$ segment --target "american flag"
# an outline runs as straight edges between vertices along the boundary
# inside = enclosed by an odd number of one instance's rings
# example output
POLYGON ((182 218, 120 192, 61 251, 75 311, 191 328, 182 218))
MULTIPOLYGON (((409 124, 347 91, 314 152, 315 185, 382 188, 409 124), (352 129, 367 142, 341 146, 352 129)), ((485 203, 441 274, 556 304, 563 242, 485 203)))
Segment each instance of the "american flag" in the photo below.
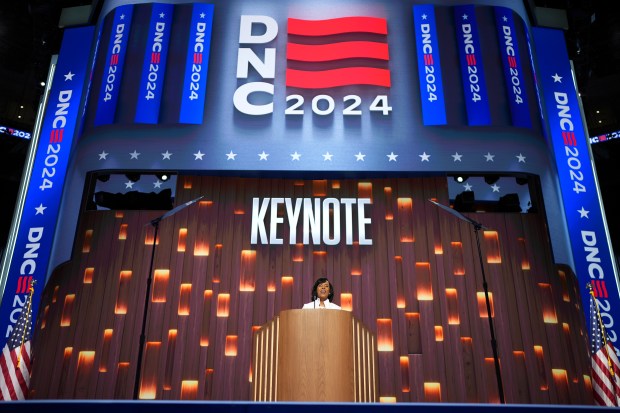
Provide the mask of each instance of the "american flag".
POLYGON ((28 299, 22 309, 21 314, 7 343, 4 347, 0 356, 0 370, 2 374, 0 378, 0 400, 21 400, 26 399, 30 383, 31 364, 32 300, 34 289, 34 282, 31 282, 28 299))
POLYGON ((597 405, 610 406, 620 406, 620 364, 613 344, 607 340, 607 336, 600 315, 596 299, 590 284, 587 285, 590 292, 590 327, 591 349, 592 384, 594 396, 594 400, 597 405))

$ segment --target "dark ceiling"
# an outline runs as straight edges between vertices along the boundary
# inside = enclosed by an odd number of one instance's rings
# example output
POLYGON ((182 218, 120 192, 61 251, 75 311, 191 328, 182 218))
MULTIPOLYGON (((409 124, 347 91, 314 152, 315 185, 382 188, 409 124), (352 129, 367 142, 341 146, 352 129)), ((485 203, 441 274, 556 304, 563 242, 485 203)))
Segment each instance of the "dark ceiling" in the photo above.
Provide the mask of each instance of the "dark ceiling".
MULTIPOLYGON (((0 124, 26 131, 32 131, 43 87, 40 83, 45 80, 52 55, 58 52, 62 33, 58 26, 61 10, 68 7, 97 4, 102 1, 72 0, 3 0, 0 5, 0 124)), ((574 64, 590 136, 620 130, 620 14, 615 11, 617 1, 589 0, 524 0, 530 11, 530 19, 535 20, 534 8, 541 7, 566 10, 569 28, 565 33, 570 56, 574 64)), ((17 192, 29 141, 5 136, 0 138, 0 181, 9 191, 9 197, 3 196, 2 217, 12 216, 14 196, 17 192)), ((615 162, 620 152, 620 138, 603 143, 591 145, 604 198, 611 198, 620 185, 615 177, 615 162)), ((0 234, 4 234, 6 224, 1 224, 0 234)), ((616 226, 607 213, 610 227, 616 226)))

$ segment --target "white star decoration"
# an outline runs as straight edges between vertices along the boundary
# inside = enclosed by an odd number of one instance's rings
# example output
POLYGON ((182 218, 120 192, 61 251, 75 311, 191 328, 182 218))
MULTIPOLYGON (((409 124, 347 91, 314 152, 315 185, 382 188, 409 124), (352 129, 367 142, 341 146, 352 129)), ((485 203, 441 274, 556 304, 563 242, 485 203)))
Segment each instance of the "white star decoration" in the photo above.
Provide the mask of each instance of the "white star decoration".
POLYGON ((206 14, 205 13, 201 13, 200 16, 200 18, 205 18, 206 14))
POLYGON ((557 82, 561 83, 562 79, 561 75, 560 77, 556 72, 552 77, 554 81, 554 83, 559 83, 557 82))
MULTIPOLYGON (((365 162, 367 154, 360 151, 347 156, 353 156, 356 162, 365 162)), ((324 162, 329 161, 333 161, 335 156, 339 155, 327 151, 321 155, 324 162)), ((399 154, 392 151, 384 156, 388 157, 388 162, 398 162, 399 154)), ((450 155, 453 159, 453 162, 463 162, 464 155, 457 151, 450 155)), ((268 161, 270 154, 264 150, 257 154, 259 161, 268 161)), ((289 154, 291 161, 301 161, 302 154, 295 150, 294 152, 289 154)), ((425 151, 418 155, 420 158, 420 162, 430 162, 431 155, 425 151)), ((130 160, 138 160, 142 154, 135 149, 129 153, 130 160)), ((193 154, 195 160, 203 161, 206 154, 199 150, 193 154)), ((161 153, 163 160, 172 160, 173 152, 167 150, 161 153)), ((110 154, 103 149, 98 155, 98 159, 107 161, 110 154)), ((495 155, 488 152, 482 155, 487 162, 494 162, 495 155)), ((521 153, 514 155, 517 159, 518 163, 526 163, 527 157, 521 153)), ((227 160, 235 161, 237 154, 231 149, 226 155, 227 160)))
POLYGON ((468 15, 466 14, 465 13, 462 17, 463 20, 467 20, 468 19, 468 15))
POLYGON ((424 14, 421 16, 423 20, 426 20, 427 19, 427 15, 425 14, 424 14))
POLYGON ((43 215, 44 214, 44 210, 48 207, 43 206, 42 202, 38 207, 35 208, 36 212, 35 215, 39 215, 39 214, 43 215))
POLYGON ((154 188, 158 188, 159 189, 163 183, 164 182, 159 181, 159 179, 158 179, 153 183, 154 187, 154 188))
POLYGON ((464 185, 463 186, 466 192, 467 191, 471 191, 473 187, 468 183, 467 183, 464 185))
POLYGON ((159 17, 163 19, 165 16, 165 15, 163 12, 159 14, 159 17))
POLYGON ((133 189, 134 182, 130 181, 127 181, 125 184, 126 189, 133 189))
POLYGON ((69 80, 73 80, 73 76, 76 75, 70 71, 68 73, 64 75, 65 79, 65 81, 69 80))
POLYGON ((502 18, 504 22, 508 21, 508 18, 505 16, 502 17, 502 18))
POLYGON ((125 16, 123 13, 120 17, 120 20, 124 20, 125 16))
POLYGON ((589 217, 588 215, 590 211, 584 209, 583 205, 582 208, 579 210, 576 211, 579 212, 580 216, 580 218, 585 218, 589 219, 589 217))
POLYGON ((493 184, 491 187, 493 192, 500 192, 500 188, 497 184, 493 184))

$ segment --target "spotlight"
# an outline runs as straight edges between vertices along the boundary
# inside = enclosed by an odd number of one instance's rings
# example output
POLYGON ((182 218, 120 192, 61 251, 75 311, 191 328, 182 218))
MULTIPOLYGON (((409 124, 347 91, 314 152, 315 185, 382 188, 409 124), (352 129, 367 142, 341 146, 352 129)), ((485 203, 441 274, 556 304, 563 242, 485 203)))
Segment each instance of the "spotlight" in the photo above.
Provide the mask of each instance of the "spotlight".
POLYGON ((164 173, 159 173, 161 174, 156 174, 156 177, 162 181, 166 181, 171 177, 168 174, 164 173))
POLYGON ((97 180, 101 181, 102 182, 106 182, 110 179, 110 175, 108 174, 99 174, 101 175, 97 175, 97 180))
POLYGON ((468 178, 468 176, 462 175, 457 175, 459 176, 454 176, 453 178, 456 182, 460 183, 465 182, 468 178))
POLYGON ((498 175, 488 175, 484 177, 485 182, 489 185, 493 185, 494 184, 499 180, 500 176, 498 175))

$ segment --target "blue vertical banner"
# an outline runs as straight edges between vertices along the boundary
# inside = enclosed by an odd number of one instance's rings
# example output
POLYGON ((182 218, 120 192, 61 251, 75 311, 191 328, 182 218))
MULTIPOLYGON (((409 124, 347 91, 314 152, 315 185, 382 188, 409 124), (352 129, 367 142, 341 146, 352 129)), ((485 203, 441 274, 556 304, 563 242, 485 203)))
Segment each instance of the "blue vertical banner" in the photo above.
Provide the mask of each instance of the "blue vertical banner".
POLYGON ((531 127, 531 121, 528 100, 524 85, 523 70, 516 35, 513 12, 511 9, 503 7, 494 7, 498 37, 504 72, 504 76, 513 125, 519 127, 531 127))
POLYGON ((68 162, 80 113, 80 103, 85 87, 89 57, 95 29, 91 27, 64 29, 64 35, 51 87, 24 202, 22 216, 18 227, 15 246, 0 307, 0 330, 3 341, 2 348, 10 335, 28 296, 28 287, 32 279, 38 283, 32 302, 35 317, 43 288, 46 282, 48 266, 68 162))
POLYGON ((96 126, 109 124, 113 123, 115 115, 123 71, 124 63, 127 50, 133 11, 133 5, 124 5, 115 9, 112 27, 110 32, 109 41, 104 70, 102 76, 102 81, 98 99, 95 121, 96 126))
POLYGON ((141 79, 136 108, 136 112, 134 122, 139 123, 156 124, 158 121, 161 101, 163 93, 163 89, 172 23, 173 10, 174 6, 171 4, 153 3, 146 46, 142 68, 141 79))
POLYGON ((582 298, 582 307, 587 313, 589 306, 589 292, 585 284, 591 282, 595 296, 598 301, 602 319, 610 339, 619 352, 618 340, 620 332, 620 297, 610 241, 607 236, 603 212, 588 145, 588 139, 582 120, 575 84, 574 84, 563 32, 559 30, 542 28, 533 28, 533 39, 537 57, 538 77, 541 86, 549 132, 548 141, 552 147, 558 170, 558 175, 575 265, 582 298))
POLYGON ((435 10, 433 5, 417 5, 413 7, 415 40, 417 52, 418 71, 423 120, 423 125, 445 125, 447 122, 439 48, 435 15, 435 10))
POLYGON ((475 7, 472 5, 454 7, 455 26, 463 86, 463 90, 468 120, 468 124, 472 126, 489 125, 491 122, 488 96, 484 72, 482 56, 480 44, 478 27, 475 12, 475 7))
POLYGON ((185 70, 181 101, 181 106, 179 118, 179 123, 196 124, 202 124, 203 119, 209 59, 214 7, 213 4, 193 3, 192 17, 188 39, 188 45, 185 64, 185 70))

